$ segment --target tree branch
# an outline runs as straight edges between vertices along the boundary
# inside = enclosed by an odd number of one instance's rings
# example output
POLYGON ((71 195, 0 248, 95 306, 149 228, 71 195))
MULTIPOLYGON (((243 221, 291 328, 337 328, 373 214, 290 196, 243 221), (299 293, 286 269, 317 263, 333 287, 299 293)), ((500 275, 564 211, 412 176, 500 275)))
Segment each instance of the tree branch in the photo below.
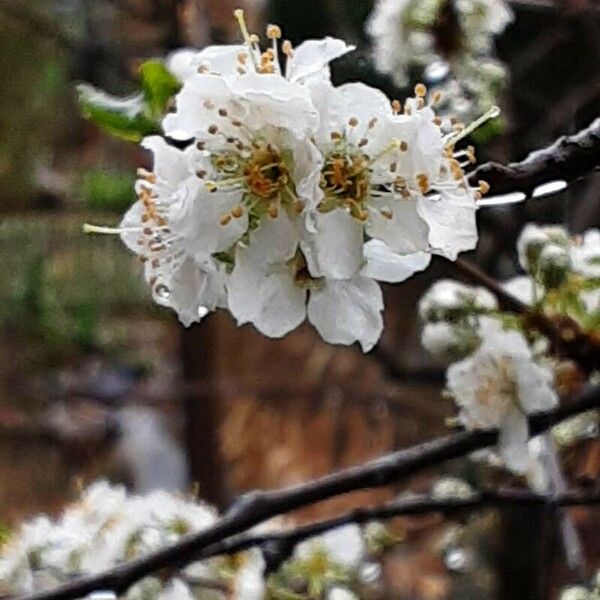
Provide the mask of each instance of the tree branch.
POLYGON ((570 491, 563 494, 551 495, 543 495, 520 489, 502 489, 498 491, 487 490, 474 493, 467 497, 437 498, 427 495, 415 495, 408 498, 399 499, 376 507, 358 508, 333 518, 297 527, 286 531, 253 535, 236 536, 209 547, 200 553, 198 560, 220 555, 229 555, 256 547, 280 548, 284 555, 282 559, 286 559, 296 545, 303 541, 320 535, 328 531, 344 525, 355 524, 359 525, 378 520, 385 520, 397 517, 438 512, 448 515, 467 510, 478 510, 491 507, 514 506, 540 506, 557 507, 600 504, 600 492, 585 494, 578 491, 570 491))
POLYGON ((469 181, 476 182, 483 179, 490 184, 492 193, 496 195, 520 191, 530 196, 534 189, 541 184, 557 180, 563 180, 569 183, 584 176, 600 166, 600 118, 597 118, 586 128, 571 136, 562 136, 545 148, 533 152, 523 161, 503 165, 492 162, 481 165, 470 174, 469 181))
POLYGON ((496 295, 501 309, 524 315, 527 325, 547 337, 552 345, 552 350, 556 355, 574 360, 587 374, 599 368, 600 363, 600 336, 589 334, 581 330, 577 322, 564 314, 553 318, 538 310, 533 310, 526 304, 522 302, 506 291, 498 281, 484 273, 475 265, 463 259, 458 259, 449 263, 471 282, 484 286, 496 295))
MULTIPOLYGON (((166 568, 179 568, 198 559, 205 550, 231 537, 247 531, 251 527, 271 518, 336 496, 363 489, 380 487, 402 480, 418 472, 447 460, 459 457, 494 444, 499 436, 499 430, 478 430, 456 433, 390 454, 375 460, 293 487, 277 491, 251 493, 241 497, 218 523, 202 531, 184 538, 176 544, 130 562, 124 563, 107 572, 79 578, 57 588, 22 597, 27 600, 68 600, 80 598, 99 590, 111 590, 118 594, 125 592, 131 585, 148 575, 166 568)), ((529 416, 529 426, 531 435, 542 433, 560 421, 576 414, 600 407, 600 386, 593 386, 581 393, 573 402, 548 412, 529 416)))

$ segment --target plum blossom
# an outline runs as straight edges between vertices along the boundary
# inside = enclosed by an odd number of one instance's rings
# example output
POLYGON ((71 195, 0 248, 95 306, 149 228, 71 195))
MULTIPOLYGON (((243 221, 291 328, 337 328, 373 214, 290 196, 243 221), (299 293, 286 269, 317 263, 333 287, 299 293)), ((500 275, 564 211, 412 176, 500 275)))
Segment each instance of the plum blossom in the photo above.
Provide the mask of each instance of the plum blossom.
POLYGON ((475 213, 479 190, 469 186, 457 158, 471 154, 463 151, 452 154, 453 142, 444 138, 431 107, 425 105, 425 86, 416 86, 417 97, 408 101, 403 115, 398 102, 391 103, 380 91, 360 83, 351 83, 336 88, 326 81, 320 81, 309 85, 313 102, 320 115, 319 126, 313 138, 323 157, 318 203, 311 212, 309 228, 314 234, 303 241, 302 248, 312 272, 336 278, 347 277, 358 269, 361 258, 361 243, 364 235, 382 241, 397 254, 411 254, 427 251, 455 259, 459 252, 473 248, 477 240, 475 213), (331 252, 332 240, 351 250, 343 254, 331 252))
MULTIPOLYGON (((56 586, 77 575, 98 573, 115 565, 173 543, 185 534, 206 528, 216 521, 217 515, 213 508, 161 491, 153 492, 145 496, 128 495, 122 487, 98 481, 82 492, 80 500, 67 508, 59 519, 52 521, 46 517, 38 517, 22 525, 0 552, 0 588, 8 593, 31 593, 56 586)), ((131 600, 140 597, 164 600, 179 600, 196 597, 188 585, 180 577, 164 581, 155 577, 147 577, 134 586, 124 595, 131 600)), ((201 571, 206 577, 218 573, 218 559, 192 565, 185 570, 201 571)))
POLYGON ((375 66, 379 71, 392 77, 396 85, 405 86, 409 83, 411 72, 416 69, 424 80, 443 93, 444 100, 440 110, 462 118, 472 119, 495 103, 495 99, 506 78, 505 66, 493 57, 493 37, 500 35, 513 18, 512 12, 505 0, 456 0, 450 4, 436 0, 378 0, 366 24, 366 31, 372 41, 375 66))
POLYGON ((251 323, 266 336, 282 337, 307 319, 327 342, 347 345, 358 341, 365 352, 372 348, 381 335, 383 300, 379 282, 400 282, 428 266, 433 253, 452 259, 477 244, 476 201, 488 186, 471 187, 463 170, 474 158, 472 149, 456 150, 456 144, 483 120, 445 135, 421 84, 403 108, 379 91, 357 82, 336 88, 330 82, 329 62, 353 49, 343 41, 330 38, 306 41, 294 49, 289 42, 280 43, 281 31, 273 24, 266 29, 271 46, 261 52, 258 37, 248 32, 241 11, 236 11, 244 44, 180 50, 169 56, 166 64, 183 84, 162 124, 166 139, 153 135, 141 143, 155 157, 152 172, 140 170, 136 188, 138 198, 117 229, 87 226, 87 231, 119 233, 127 246, 139 256, 156 302, 175 310, 185 326, 218 308, 227 308, 239 324, 251 323), (279 51, 286 57, 280 64, 279 51))
POLYGON ((556 406, 559 400, 552 384, 553 377, 550 369, 535 362, 531 351, 523 335, 516 331, 505 331, 496 320, 481 316, 480 325, 481 345, 471 356, 450 366, 447 372, 447 388, 460 409, 459 419, 469 429, 496 427, 500 429, 498 449, 507 467, 517 472, 523 472, 527 467, 528 456, 527 449, 528 431, 527 416, 533 413, 548 410, 556 406))
POLYGON ((466 285, 450 279, 442 279, 433 284, 420 300, 418 308, 420 317, 427 322, 434 322, 444 320, 451 320, 463 316, 477 313, 482 314, 488 313, 497 309, 498 305, 496 297, 485 288, 466 285))

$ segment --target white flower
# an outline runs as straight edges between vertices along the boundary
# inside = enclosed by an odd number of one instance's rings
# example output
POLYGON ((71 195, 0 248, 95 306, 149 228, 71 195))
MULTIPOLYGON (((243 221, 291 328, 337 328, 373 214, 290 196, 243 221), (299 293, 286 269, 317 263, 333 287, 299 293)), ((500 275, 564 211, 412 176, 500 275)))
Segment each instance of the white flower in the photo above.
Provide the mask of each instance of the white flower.
POLYGON ((154 136, 144 140, 142 145, 154 153, 154 173, 142 172, 136 186, 139 198, 122 220, 119 231, 125 244, 142 258, 145 275, 157 303, 173 308, 185 325, 198 321, 207 313, 224 303, 224 270, 210 255, 228 248, 243 232, 245 225, 241 219, 222 227, 215 227, 214 223, 222 213, 233 206, 231 199, 218 197, 213 204, 205 202, 205 193, 193 171, 190 150, 182 151, 167 144, 163 138, 154 136), (193 219, 194 235, 190 235, 190 219, 193 219), (204 202, 203 211, 196 208, 204 202))
POLYGON ((451 366, 447 372, 447 388, 460 408, 460 419, 468 429, 496 427, 500 428, 499 451, 507 467, 517 472, 522 472, 526 469, 528 457, 527 450, 528 430, 527 415, 553 408, 559 401, 552 385, 553 376, 549 369, 534 362, 531 351, 524 337, 516 331, 504 331, 496 320, 481 316, 480 329, 481 345, 472 356, 451 366))
POLYGON ((466 499, 470 497, 475 493, 472 487, 468 483, 461 479, 453 477, 445 477, 437 480, 432 489, 431 494, 433 498, 441 500, 456 498, 466 499))
POLYGON ((570 255, 574 271, 587 278, 600 278, 600 229, 590 229, 582 235, 580 240, 576 241, 571 248, 570 255))
POLYGON ((309 84, 313 102, 321 117, 314 139, 324 159, 318 192, 319 201, 313 209, 309 229, 315 234, 304 241, 302 247, 312 273, 335 278, 349 277, 357 271, 361 261, 361 245, 364 234, 384 242, 391 249, 400 254, 430 251, 454 259, 459 252, 474 247, 478 236, 474 219, 476 191, 468 186, 456 159, 448 158, 440 128, 434 124, 434 112, 423 102, 410 101, 405 115, 396 114, 389 101, 380 91, 360 83, 349 84, 336 88, 326 81, 309 84), (334 244, 346 250, 331 254, 331 248, 334 244))
POLYGON ((531 275, 535 275, 540 254, 546 245, 553 243, 565 248, 569 247, 569 237, 565 229, 559 226, 541 226, 531 223, 525 226, 520 235, 517 241, 517 247, 520 265, 531 275))
POLYGON ((437 357, 444 360, 459 360, 469 354, 476 348, 480 341, 477 331, 476 325, 464 324, 459 324, 443 321, 432 323, 426 323, 422 331, 421 338, 421 342, 424 348, 437 357))
POLYGON ((525 304, 533 304, 536 300, 536 299, 541 297, 542 293, 540 286, 536 283, 534 279, 525 275, 517 276, 502 283, 502 287, 510 294, 525 304))
POLYGON ((326 600, 358 600, 358 597, 354 593, 347 589, 339 586, 335 586, 328 591, 326 596, 326 600))
POLYGON ((512 12, 505 0, 458 0, 452 4, 452 16, 448 16, 446 3, 435 0, 378 0, 366 25, 366 31, 373 43, 375 67, 381 72, 390 75, 398 86, 407 86, 413 68, 424 70, 423 75, 433 82, 440 82, 452 72, 451 82, 456 82, 462 93, 446 104, 450 114, 465 113, 464 106, 468 92, 475 96, 472 108, 487 109, 492 103, 498 77, 486 75, 485 66, 492 62, 494 36, 499 35, 513 18, 512 12), (449 38, 454 43, 448 44, 449 38))
POLYGON ((330 530, 318 537, 301 543, 295 548, 295 556, 299 558, 308 558, 313 553, 317 551, 324 551, 331 561, 350 569, 355 568, 360 564, 364 557, 366 551, 364 539, 361 529, 357 525, 349 524, 330 530))
POLYGON ((264 576, 265 563, 261 552, 257 550, 252 550, 246 554, 244 561, 235 578, 232 600, 263 600, 265 595, 266 587, 264 576))
POLYGON ((434 322, 442 320, 453 320, 458 317, 473 314, 495 311, 498 307, 497 298, 485 288, 471 286, 449 279, 443 279, 434 283, 419 301, 418 309, 421 319, 426 322, 434 322))
POLYGON ((589 591, 583 586, 569 586, 561 591, 560 598, 559 600, 591 600, 592 597, 589 591))
MULTIPOLYGON (((58 585, 75 576, 100 572, 128 560, 176 542, 182 535, 200 530, 213 524, 217 518, 215 511, 208 507, 165 492, 154 492, 146 496, 127 495, 122 487, 110 485, 101 481, 92 485, 82 493, 80 501, 68 507, 59 519, 52 521, 45 517, 37 518, 25 524, 0 551, 0 571, 2 582, 12 593, 30 593, 58 585)), ((141 581, 129 590, 125 597, 129 600, 155 598, 159 600, 189 600, 193 595, 186 584, 177 579, 163 581, 157 578, 149 577, 141 581)), ((217 558, 187 567, 209 576, 217 558)))

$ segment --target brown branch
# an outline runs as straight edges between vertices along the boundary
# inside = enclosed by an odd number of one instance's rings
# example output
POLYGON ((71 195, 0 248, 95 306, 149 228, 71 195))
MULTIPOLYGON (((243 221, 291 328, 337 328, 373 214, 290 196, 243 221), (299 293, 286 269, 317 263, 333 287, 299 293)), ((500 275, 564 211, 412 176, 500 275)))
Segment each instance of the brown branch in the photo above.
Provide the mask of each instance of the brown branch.
MULTIPOLYGON (((182 539, 178 543, 133 561, 121 564, 109 571, 94 575, 81 577, 57 588, 25 596, 22 600, 69 600, 83 597, 97 590, 111 590, 118 594, 125 592, 131 585, 150 574, 166 568, 179 568, 198 559, 205 550, 270 518, 334 497, 358 490, 380 487, 397 482, 423 470, 450 459, 456 458, 495 444, 500 432, 494 429, 460 432, 392 453, 378 459, 293 487, 277 491, 251 493, 241 497, 218 523, 202 531, 182 539)), ((571 416, 600 407, 600 386, 593 386, 581 393, 573 402, 548 412, 529 416, 529 426, 531 435, 542 433, 557 423, 571 416)))
POLYGON ((557 180, 563 180, 569 183, 586 175, 600 166, 600 118, 597 118, 586 128, 571 136, 563 136, 545 148, 533 152, 523 161, 502 165, 494 162, 482 164, 469 177, 470 181, 485 180, 491 185, 491 193, 498 195, 513 192, 522 192, 530 196, 534 189, 541 184, 557 180))

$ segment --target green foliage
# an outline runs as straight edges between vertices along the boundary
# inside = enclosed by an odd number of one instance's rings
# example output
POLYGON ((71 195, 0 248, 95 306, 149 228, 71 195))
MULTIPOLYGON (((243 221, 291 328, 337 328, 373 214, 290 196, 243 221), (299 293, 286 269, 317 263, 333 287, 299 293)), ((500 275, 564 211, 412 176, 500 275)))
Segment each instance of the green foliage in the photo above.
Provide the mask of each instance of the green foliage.
POLYGON ((144 137, 160 131, 158 123, 146 115, 143 94, 123 99, 110 95, 87 84, 78 85, 79 103, 82 116, 105 130, 110 134, 125 141, 138 142, 144 137))
POLYGON ((134 199, 134 189, 135 177, 130 171, 122 172, 118 170, 92 169, 84 172, 79 186, 78 193, 86 208, 96 211, 112 211, 121 213, 131 206, 134 199))
POLYGON ((140 76, 145 104, 150 117, 156 120, 160 119, 166 111, 172 98, 179 90, 181 86, 180 82, 171 74, 162 62, 154 60, 144 62, 140 68, 140 76))
POLYGON ((160 133, 160 122, 167 109, 172 98, 182 86, 161 62, 153 60, 143 63, 140 69, 140 77, 141 93, 127 98, 119 98, 86 84, 78 85, 79 105, 83 117, 99 126, 115 137, 132 142, 138 142, 145 136, 160 133))

